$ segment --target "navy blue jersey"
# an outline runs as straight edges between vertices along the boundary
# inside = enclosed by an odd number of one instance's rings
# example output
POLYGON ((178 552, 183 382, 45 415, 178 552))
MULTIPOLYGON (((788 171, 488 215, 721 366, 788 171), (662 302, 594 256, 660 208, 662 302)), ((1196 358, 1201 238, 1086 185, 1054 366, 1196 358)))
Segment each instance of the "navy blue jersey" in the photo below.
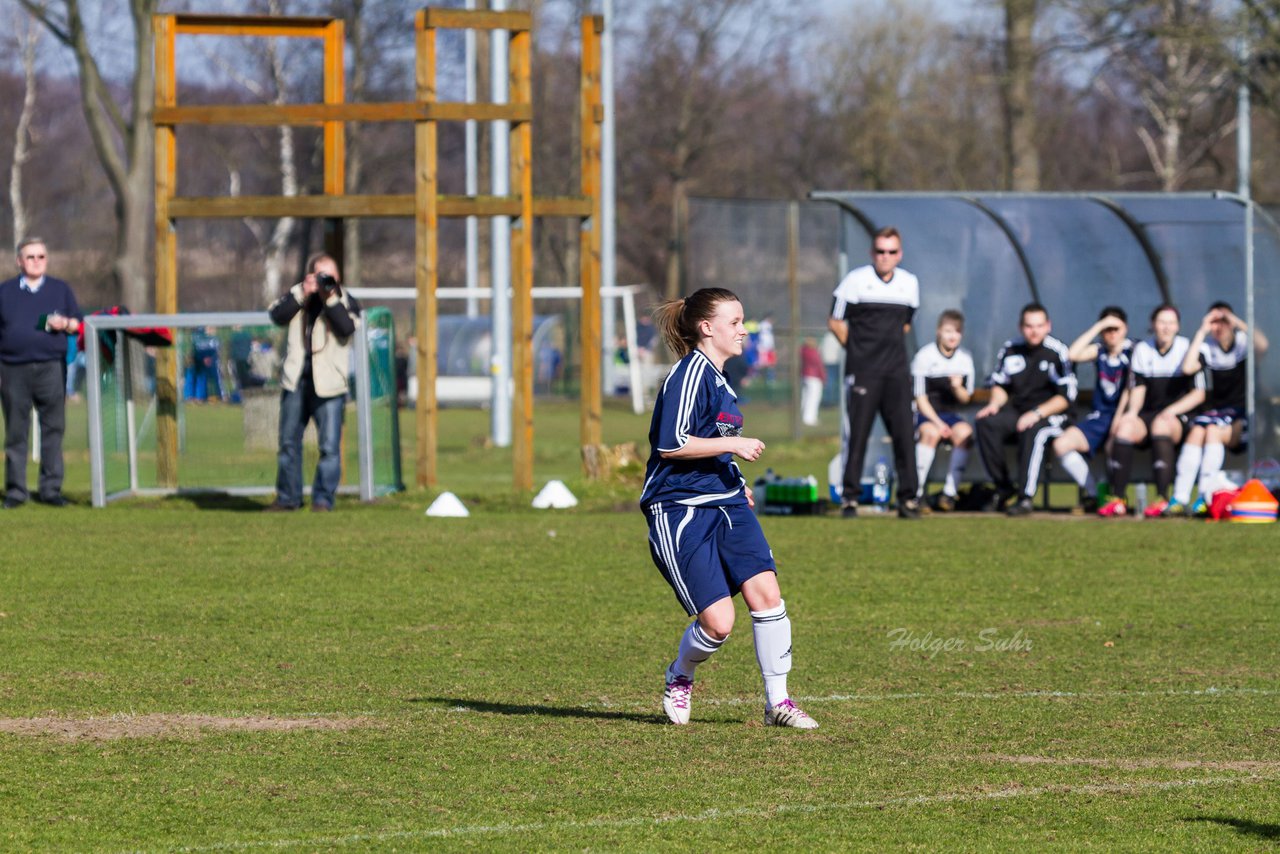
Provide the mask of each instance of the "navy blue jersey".
POLYGON ((1133 350, 1133 342, 1126 340, 1119 355, 1112 357, 1103 346, 1099 346, 1095 361, 1096 375, 1097 379, 1092 398, 1093 410, 1106 415, 1114 415, 1124 390, 1128 386, 1130 366, 1133 350))
POLYGON ((695 459, 667 459, 660 454, 683 448, 690 437, 719 438, 741 435, 743 422, 735 393, 722 372, 699 350, 695 349, 679 361, 667 376, 655 404, 649 435, 651 449, 640 504, 646 508, 658 502, 673 502, 686 505, 712 506, 746 504, 745 481, 731 454, 695 459))

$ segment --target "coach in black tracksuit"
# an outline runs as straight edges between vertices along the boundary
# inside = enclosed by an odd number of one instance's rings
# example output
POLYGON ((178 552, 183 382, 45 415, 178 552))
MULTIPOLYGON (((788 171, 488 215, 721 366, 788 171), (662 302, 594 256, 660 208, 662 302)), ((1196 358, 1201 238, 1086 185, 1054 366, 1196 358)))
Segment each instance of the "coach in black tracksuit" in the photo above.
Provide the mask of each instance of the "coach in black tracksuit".
POLYGON ((991 401, 976 414, 977 445, 988 473, 999 493, 993 509, 998 510, 1017 493, 1020 498, 1007 509, 1010 516, 1026 515, 1031 512, 1046 448, 1053 438, 1061 434, 1067 418, 1066 414, 1076 396, 1076 381, 1066 345, 1050 336, 1051 324, 1045 307, 1034 302, 1023 307, 1020 317, 1021 338, 1006 342, 997 355, 996 366, 989 380, 991 401), (1018 447, 1018 465, 1021 476, 1021 494, 1009 476, 1003 447, 1016 439, 1018 447))
POLYGON ((833 293, 833 305, 827 326, 846 349, 845 382, 846 400, 843 516, 855 517, 867 444, 876 413, 880 414, 893 443, 898 485, 898 516, 914 519, 920 515, 914 445, 913 386, 905 337, 919 303, 919 285, 915 276, 896 267, 901 259, 901 238, 896 228, 888 227, 878 230, 872 240, 872 264, 854 269, 843 278, 833 293))

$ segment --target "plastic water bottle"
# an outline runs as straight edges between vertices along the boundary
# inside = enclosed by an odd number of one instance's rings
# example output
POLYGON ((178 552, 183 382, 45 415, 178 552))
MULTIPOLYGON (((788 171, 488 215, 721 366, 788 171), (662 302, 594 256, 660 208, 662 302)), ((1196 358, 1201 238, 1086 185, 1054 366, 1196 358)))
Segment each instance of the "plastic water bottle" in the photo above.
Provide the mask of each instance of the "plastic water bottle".
POLYGON ((890 496, 890 478, 887 460, 883 456, 878 459, 874 469, 873 495, 873 502, 876 512, 887 512, 890 496))
POLYGON ((1140 483, 1135 486, 1135 512, 1142 513, 1146 510, 1147 504, 1147 483, 1140 483))

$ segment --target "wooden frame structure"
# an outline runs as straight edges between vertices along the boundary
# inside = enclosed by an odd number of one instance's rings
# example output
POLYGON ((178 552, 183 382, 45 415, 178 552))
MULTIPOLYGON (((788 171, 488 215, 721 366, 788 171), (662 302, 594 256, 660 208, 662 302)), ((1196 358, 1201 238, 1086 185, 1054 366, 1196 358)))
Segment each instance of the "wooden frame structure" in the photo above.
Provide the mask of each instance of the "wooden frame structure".
MULTIPOLYGON (((513 483, 518 490, 533 488, 533 360, 532 345, 533 224, 535 217, 572 217, 580 219, 581 346, 583 355, 580 430, 583 447, 601 442, 600 220, 602 94, 600 84, 600 15, 583 18, 580 80, 581 194, 567 197, 533 197, 531 15, 526 12, 426 8, 415 14, 416 99, 410 103, 345 103, 343 21, 335 18, 174 14, 154 16, 156 78, 155 145, 156 312, 177 313, 177 219, 185 218, 297 217, 326 219, 325 249, 341 260, 341 220, 346 217, 412 217, 415 222, 415 271, 419 380, 416 482, 421 488, 437 482, 438 408, 436 397, 439 248, 438 227, 440 217, 513 216, 512 241, 513 483), (324 127, 323 196, 177 197, 176 126, 185 125, 308 125, 324 127), (179 106, 177 102, 176 39, 179 35, 320 38, 324 45, 323 104, 179 106), (436 33, 438 29, 509 30, 510 103, 440 103, 436 96, 436 33), (512 190, 509 196, 460 196, 439 194, 438 125, 439 121, 509 121, 512 190), (412 121, 415 127, 414 193, 388 195, 345 194, 345 122, 412 121)), ((177 358, 164 350, 157 363, 158 461, 161 483, 176 484, 177 434, 177 358)))

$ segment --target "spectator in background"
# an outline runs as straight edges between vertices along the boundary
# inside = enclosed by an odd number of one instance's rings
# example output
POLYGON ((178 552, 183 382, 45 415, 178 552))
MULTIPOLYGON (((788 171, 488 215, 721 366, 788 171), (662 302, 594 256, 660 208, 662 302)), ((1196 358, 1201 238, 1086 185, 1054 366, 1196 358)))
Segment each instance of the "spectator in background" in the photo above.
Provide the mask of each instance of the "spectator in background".
POLYGON ((66 395, 67 399, 74 401, 79 399, 78 390, 80 372, 84 370, 86 360, 83 352, 79 348, 79 335, 67 335, 67 351, 66 358, 67 362, 66 395))
POLYGON ((1009 500, 1018 497, 1006 510, 1009 516, 1024 516, 1034 511, 1033 498, 1037 489, 1046 446, 1050 439, 1058 435, 1067 419, 1066 412, 1076 396, 1076 379, 1064 344, 1051 336, 1051 322, 1046 308, 1036 302, 1023 307, 1020 316, 1021 337, 1005 342, 997 355, 995 369, 990 378, 991 401, 976 413, 977 444, 986 469, 998 492, 989 510, 1000 511, 1009 500), (1021 483, 1016 485, 1009 473, 1005 458, 1004 445, 1012 442, 1018 445, 1018 466, 1021 483))
POLYGON ((833 294, 833 303, 828 322, 829 329, 846 348, 845 379, 846 396, 845 439, 845 460, 842 491, 842 517, 856 518, 866 448, 876 414, 880 413, 893 444, 898 483, 898 515, 902 518, 919 518, 920 512, 912 423, 912 383, 906 348, 906 336, 919 303, 919 287, 917 277, 898 267, 902 254, 901 235, 895 227, 885 227, 876 232, 872 241, 872 263, 852 270, 840 281, 833 294))
POLYGON ((1152 335, 1135 345, 1132 358, 1130 390, 1114 430, 1108 472, 1112 495, 1097 513, 1104 518, 1127 515, 1127 493, 1135 450, 1150 446, 1152 453, 1152 468, 1159 499, 1146 508, 1147 515, 1160 516, 1166 507, 1174 472, 1175 451, 1183 437, 1189 413, 1204 401, 1204 373, 1191 376, 1182 373, 1183 362, 1190 348, 1189 340, 1179 334, 1180 315, 1176 308, 1167 304, 1156 307, 1151 316, 1152 335))
POLYGON ((817 426, 819 422, 819 412, 826 380, 826 369, 815 339, 807 336, 803 341, 800 350, 802 388, 801 403, 802 421, 807 426, 817 426))
POLYGON ((21 274, 0 284, 0 398, 5 424, 5 484, 4 509, 18 508, 28 501, 27 463, 31 410, 36 409, 41 431, 41 454, 37 501, 59 508, 68 503, 62 494, 63 470, 62 442, 65 426, 67 336, 78 334, 83 315, 68 283, 47 275, 48 251, 44 240, 30 236, 17 246, 17 261, 21 274))
POLYGON ((332 511, 341 474, 340 452, 345 400, 349 386, 348 373, 352 338, 356 330, 361 309, 358 301, 341 287, 337 262, 323 252, 308 260, 306 277, 268 308, 273 323, 287 327, 287 341, 281 381, 280 444, 278 459, 277 496, 269 511, 293 511, 302 505, 302 439, 307 422, 315 421, 320 453, 311 495, 312 511, 332 511))
MULTIPOLYGON (((1163 512, 1165 516, 1208 515, 1209 485, 1223 467, 1226 452, 1239 453, 1248 443, 1247 397, 1247 363, 1250 340, 1247 324, 1234 314, 1229 303, 1218 301, 1211 306, 1190 344, 1182 365, 1183 373, 1193 375, 1202 371, 1207 373, 1206 396, 1202 409, 1193 416, 1177 462, 1173 497, 1163 512), (1189 511, 1190 492, 1199 474, 1199 497, 1189 511)), ((1268 348, 1268 340, 1255 329, 1252 338, 1253 349, 1261 357, 1268 348)))
POLYGON ((214 326, 193 329, 192 336, 192 359, 187 378, 186 398, 197 403, 205 402, 212 395, 219 400, 226 400, 226 394, 222 386, 220 375, 221 367, 221 345, 214 326))
POLYGON ((1085 513, 1097 512, 1096 485, 1088 460, 1110 441, 1116 426, 1116 413, 1123 409, 1128 392, 1130 367, 1134 344, 1127 337, 1127 316, 1123 309, 1115 306, 1108 306, 1102 310, 1097 321, 1068 347, 1068 358, 1074 363, 1095 362, 1096 382, 1092 397, 1092 411, 1077 423, 1074 419, 1054 441, 1053 448, 1063 467, 1079 486, 1079 509, 1085 513))
POLYGON ((928 475, 940 443, 949 443, 952 449, 948 474, 936 503, 937 509, 948 513, 956 508, 958 489, 973 441, 973 429, 956 410, 970 401, 975 387, 975 369, 971 354, 959 347, 963 336, 964 316, 958 309, 946 309, 938 318, 935 341, 919 350, 911 362, 916 408, 916 457, 919 495, 923 496, 928 475))
POLYGON ((777 352, 772 317, 767 314, 759 324, 755 340, 756 344, 758 369, 766 385, 766 393, 768 394, 776 380, 777 352))

